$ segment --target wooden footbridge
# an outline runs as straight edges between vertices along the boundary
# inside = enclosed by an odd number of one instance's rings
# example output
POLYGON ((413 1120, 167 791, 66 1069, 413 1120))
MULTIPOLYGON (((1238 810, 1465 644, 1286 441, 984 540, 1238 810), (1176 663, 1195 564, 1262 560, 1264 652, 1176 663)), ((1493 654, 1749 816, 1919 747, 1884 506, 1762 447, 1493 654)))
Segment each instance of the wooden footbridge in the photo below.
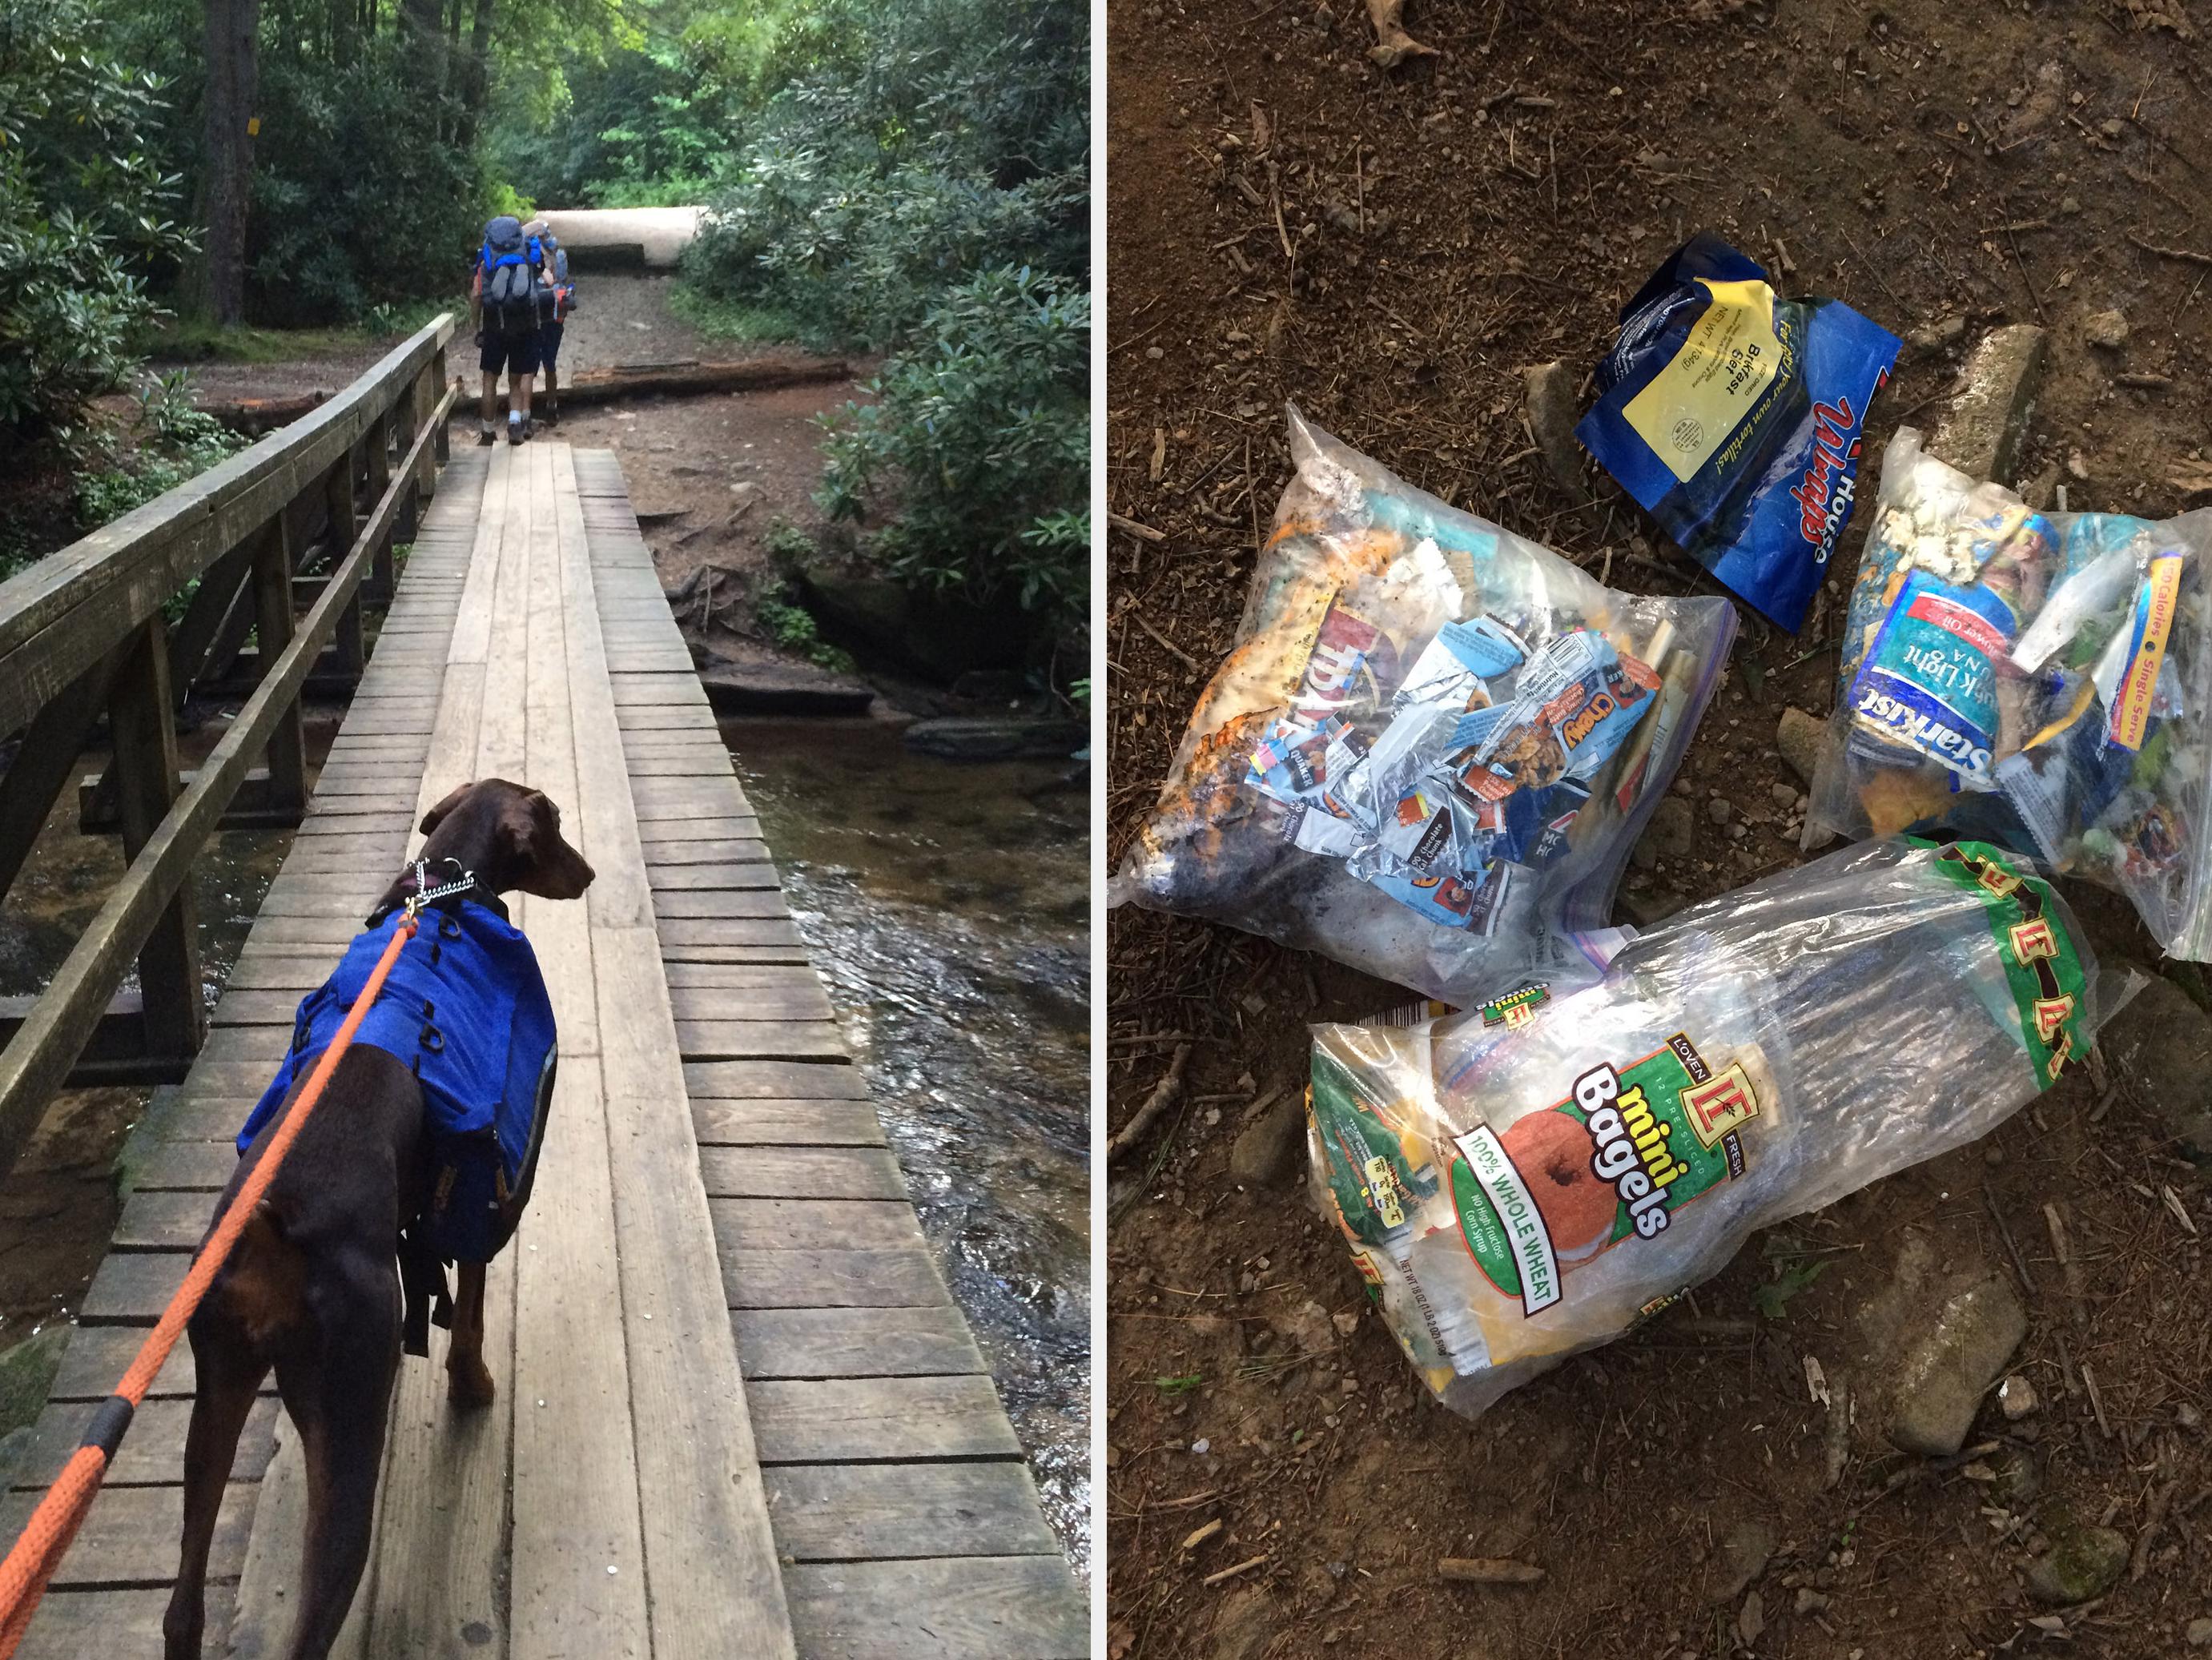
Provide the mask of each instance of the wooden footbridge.
MULTIPOLYGON (((0 1149, 10 1160, 65 1079, 171 1076, 125 1153, 122 1219, 64 1349, 48 1404, 9 1473, 3 1521, 10 1539, 181 1278, 234 1158, 230 1140, 287 1046, 296 1000, 321 980, 413 845, 422 812, 460 781, 498 775, 544 788, 599 875, 582 903, 519 902, 560 1019, 559 1080, 532 1210, 490 1274, 491 1410, 452 1408, 436 1359, 402 1364, 370 1566, 338 1651, 349 1657, 708 1660, 796 1656, 1073 1657, 1087 1651, 1087 1614, 976 1347, 925 1243, 862 1079, 849 1061, 641 539, 615 456, 545 441, 447 455, 442 318, 329 404, 217 469, 0 587, 0 731, 30 728, 0 792, 0 879, 11 879, 103 711, 112 719, 114 781, 82 791, 88 816, 111 794, 130 869, 46 994, 21 1010, 0 1061, 0 1149), (249 824, 297 818, 290 848, 218 1001, 204 1012, 185 874, 226 812, 249 824), (211 755, 180 780, 173 726, 183 683, 237 672, 240 612, 254 618, 257 686, 211 755), (343 726, 310 787, 297 702, 310 675, 357 679, 343 726)), ((44 1660, 154 1656, 177 1556, 191 1359, 181 1347, 155 1386, 22 1650, 44 1660)), ((299 1452, 272 1393, 248 1424, 213 1548, 207 1655, 283 1656, 295 1604, 305 1492, 299 1452)))

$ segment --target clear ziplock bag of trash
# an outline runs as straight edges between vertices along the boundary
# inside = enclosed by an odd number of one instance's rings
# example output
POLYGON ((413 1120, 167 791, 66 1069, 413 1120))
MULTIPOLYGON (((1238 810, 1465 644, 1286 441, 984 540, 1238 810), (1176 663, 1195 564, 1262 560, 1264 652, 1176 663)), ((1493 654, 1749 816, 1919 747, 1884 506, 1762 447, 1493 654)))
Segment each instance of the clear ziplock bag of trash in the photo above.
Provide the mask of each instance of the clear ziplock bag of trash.
POLYGON ((1528 993, 1437 1020, 1316 1027, 1309 1108, 1310 1173, 1318 1204, 1336 1219, 1392 1331, 1438 1397, 1470 1416, 1568 1355, 1613 1340, 1724 1266, 1750 1231, 1819 1207, 1890 1173, 1981 1136, 2083 1058, 2112 1001, 2070 914, 2030 862, 1984 846, 1887 839, 1857 845, 1680 913, 1624 946, 1600 983, 1562 998, 1528 993))
POLYGON ((2211 509, 2157 522, 2121 514, 2036 513, 1997 484, 1977 481, 1921 451, 1918 433, 1901 429, 1885 452, 1878 504, 1844 624, 1838 696, 1811 793, 1806 842, 1914 829, 1968 836, 2033 855, 2054 871, 2092 878, 2124 891, 2168 953, 2193 961, 2212 957, 2212 893, 2208 893, 2208 788, 2212 787, 2207 719, 2212 699, 2211 509))
POLYGON ((1233 648, 1200 698, 1154 811, 1126 855, 1109 898, 1237 925, 1460 1004, 1528 976, 1577 984, 1595 978, 1602 955, 1579 936, 1603 932, 1624 860, 1675 769, 1716 685, 1736 623, 1727 600, 1647 599, 1617 593, 1552 551, 1429 496, 1307 423, 1293 408, 1288 416, 1296 476, 1279 502, 1233 648))

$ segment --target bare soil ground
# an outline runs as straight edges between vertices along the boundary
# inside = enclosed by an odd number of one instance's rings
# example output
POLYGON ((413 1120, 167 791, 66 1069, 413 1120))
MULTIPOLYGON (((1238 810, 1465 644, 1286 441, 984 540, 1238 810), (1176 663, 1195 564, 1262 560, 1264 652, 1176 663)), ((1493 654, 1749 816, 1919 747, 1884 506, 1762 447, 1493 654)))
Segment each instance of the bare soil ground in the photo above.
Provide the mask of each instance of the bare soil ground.
MULTIPOLYGON (((1109 927, 1109 1127, 1122 1123, 1162 1075, 1173 1033, 1194 1034, 1188 1101, 1117 1173, 1109 1230, 1107 1521, 1111 1656, 1728 1656, 2172 1655, 2212 1637, 2211 1451, 2203 1438, 2212 1307, 2195 1229, 2212 1230, 2204 1177, 2179 1152, 2169 1115, 2212 1105, 2201 1074, 2097 1091, 2077 1077, 1988 1139, 1796 1224, 1787 1243, 1832 1265, 1773 1322, 1753 1310, 1775 1267, 1756 1239, 1728 1272, 1634 1337, 1557 1370, 1470 1425, 1430 1403, 1294 1177, 1240 1187, 1227 1165, 1249 1103, 1304 1083, 1308 1023, 1368 1015, 1403 992, 1232 931, 1123 910, 1109 927), (2016 1426, 1988 1410, 1975 1433, 1998 1450, 1945 1468, 1859 1444, 1832 1487, 1802 1362, 1857 1363, 1864 1306, 1923 1254, 2021 1279, 2030 1332, 2014 1362, 2045 1404, 2016 1426), (2055 1614, 2024 1584, 2034 1548, 2076 1523, 2117 1529, 2136 1558, 2107 1595, 2055 1614), (1546 1570, 1533 1586, 1443 1584, 1441 1556, 1521 1558, 1546 1570), (1723 1546, 1763 1529, 1772 1544, 1753 1617, 1723 1546), (2071 1219, 2070 1267, 2059 1264, 2044 1205, 2071 1219)), ((1548 477, 1522 420, 1520 368, 1555 357, 1585 369, 1608 342, 1619 307, 1680 238, 1711 226, 1802 292, 1835 295, 1905 336, 1960 318, 1956 343, 1909 347, 1867 428, 1870 459, 1907 417, 1925 427, 1976 336, 2005 321, 2047 324, 2053 361, 2021 475, 2084 506, 2176 512, 2205 451, 2212 331, 2212 82, 2200 5, 2003 3, 1416 0, 1406 27, 1441 55, 1377 70, 1368 18, 1346 0, 1213 7, 1115 0, 1109 15, 1109 505, 1165 538, 1109 538, 1109 862, 1151 802, 1194 699, 1234 631, 1258 535, 1287 476, 1282 400, 1424 487, 1655 592, 1715 591, 1625 504, 1577 508, 1548 477), (2088 347, 2083 319, 2115 307, 2130 326, 2117 353, 2088 347)), ((1784 706, 1828 712, 1836 659, 1821 624, 1789 639, 1743 612, 1746 632, 1677 787, 1730 803, 1726 829, 1700 812, 1692 850, 1632 873, 1620 914, 1646 921, 1798 860, 1774 733, 1784 706)), ((2154 964, 2156 952, 2121 904, 2070 889, 2100 955, 2154 964)), ((1838 617, 1869 515, 1861 512, 1834 562, 1826 617, 1838 617)))

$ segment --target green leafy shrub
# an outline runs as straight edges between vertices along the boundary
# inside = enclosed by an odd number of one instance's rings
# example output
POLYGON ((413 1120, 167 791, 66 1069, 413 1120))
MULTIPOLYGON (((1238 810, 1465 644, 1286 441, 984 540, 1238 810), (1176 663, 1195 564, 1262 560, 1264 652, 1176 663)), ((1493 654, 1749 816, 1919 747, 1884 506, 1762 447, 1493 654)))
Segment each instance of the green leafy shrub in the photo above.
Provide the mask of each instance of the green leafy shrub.
POLYGON ((855 671, 855 663, 848 653, 821 639, 815 617, 801 605, 793 603, 783 583, 778 582, 764 589, 754 604, 754 617, 768 635, 780 648, 798 654, 821 666, 848 673, 855 671))
POLYGON ((810 344, 887 348, 919 325, 945 287, 1001 264, 1075 277, 1087 269, 1087 15, 1073 0, 921 0, 890 7, 878 0, 824 0, 808 27, 785 38, 790 78, 757 111, 684 268, 706 294, 805 320, 810 344))
POLYGON ((83 529, 94 530, 185 482, 246 447, 249 441, 191 405, 188 377, 179 371, 162 378, 141 395, 139 411, 132 426, 138 442, 127 465, 117 460, 88 468, 77 476, 76 514, 83 529))
POLYGON ((963 585, 976 599, 1010 590, 1056 629, 1079 629, 1088 603, 1088 380, 1091 298, 1077 283, 1025 271, 996 270, 956 286, 930 311, 915 344, 884 366, 873 405, 851 404, 823 422, 830 430, 823 486, 816 499, 834 520, 857 521, 884 512, 894 516, 859 537, 860 549, 902 581, 944 587, 963 585))
POLYGON ((148 149, 147 135, 161 117, 163 82, 112 59, 103 46, 99 23, 84 0, 9 0, 0 6, 0 464, 24 447, 68 431, 88 399, 118 384, 134 363, 130 343, 157 314, 147 283, 154 271, 190 251, 190 234, 176 221, 179 179, 163 172, 148 149))

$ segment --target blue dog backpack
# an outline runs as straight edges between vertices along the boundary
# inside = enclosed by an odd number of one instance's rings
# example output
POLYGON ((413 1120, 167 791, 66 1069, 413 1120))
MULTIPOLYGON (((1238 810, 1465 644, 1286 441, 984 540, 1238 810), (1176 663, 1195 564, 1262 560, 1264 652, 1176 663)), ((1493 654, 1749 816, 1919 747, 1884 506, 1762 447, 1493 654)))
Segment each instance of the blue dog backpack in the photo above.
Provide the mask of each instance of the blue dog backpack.
MULTIPOLYGON (((550 1099, 557 1044, 554 1016, 538 964, 526 937, 489 904, 473 900, 424 910, 418 930, 402 950, 353 1043, 384 1050, 409 1066, 419 1080, 425 1107, 425 1188, 401 1253, 410 1268, 410 1304, 424 1286, 423 1270, 446 1262, 486 1262, 509 1240, 529 1195, 550 1099)), ((241 1156, 276 1115, 295 1082, 313 1067, 360 994, 404 912, 395 909, 356 937, 331 977, 298 1005, 292 1048, 237 1138, 241 1156)))

